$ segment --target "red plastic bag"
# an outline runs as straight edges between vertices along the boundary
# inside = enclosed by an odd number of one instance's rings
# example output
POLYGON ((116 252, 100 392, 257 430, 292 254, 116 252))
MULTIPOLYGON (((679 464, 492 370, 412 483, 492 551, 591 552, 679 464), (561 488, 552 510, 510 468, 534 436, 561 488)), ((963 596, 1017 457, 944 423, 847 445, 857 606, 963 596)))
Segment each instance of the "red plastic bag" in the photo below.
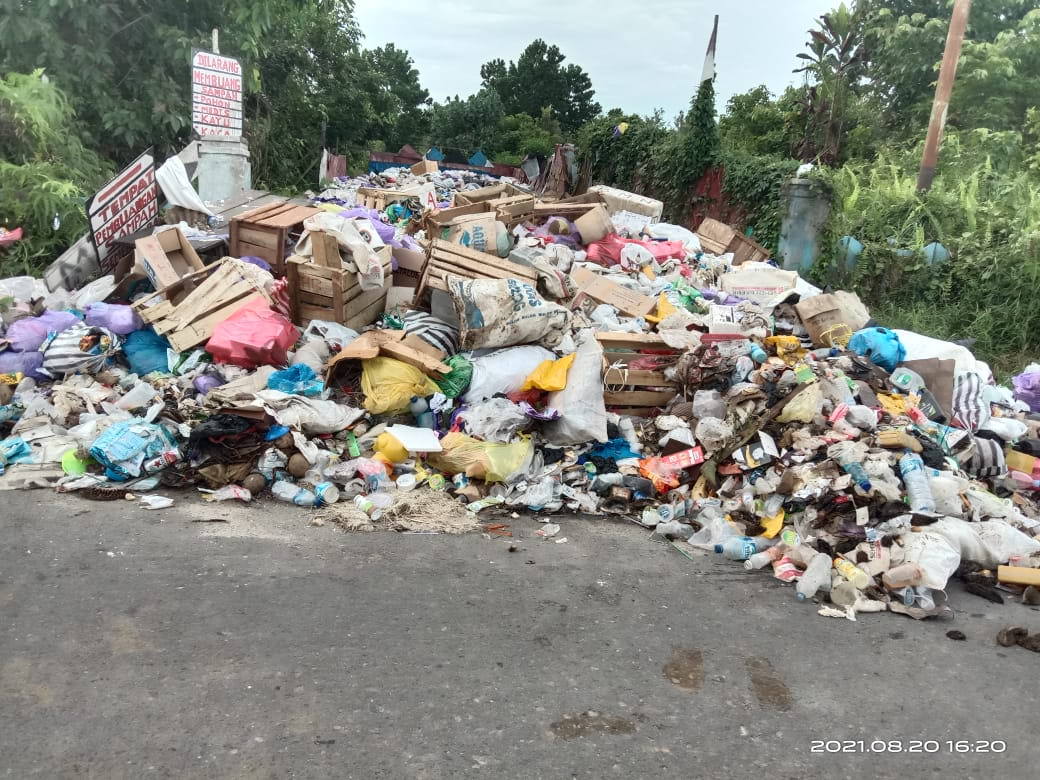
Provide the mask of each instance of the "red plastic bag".
POLYGON ((628 244, 636 244, 647 249, 658 262, 669 258, 684 259, 687 251, 681 241, 645 241, 624 238, 613 232, 599 241, 589 244, 586 248, 589 261, 605 266, 620 264, 621 250, 628 244))
POLYGON ((247 368, 254 368, 260 365, 285 366, 288 361, 287 351, 294 345, 299 336, 298 330, 288 319, 272 310, 264 299, 258 296, 217 326, 206 346, 206 351, 210 353, 216 362, 232 364, 247 368))

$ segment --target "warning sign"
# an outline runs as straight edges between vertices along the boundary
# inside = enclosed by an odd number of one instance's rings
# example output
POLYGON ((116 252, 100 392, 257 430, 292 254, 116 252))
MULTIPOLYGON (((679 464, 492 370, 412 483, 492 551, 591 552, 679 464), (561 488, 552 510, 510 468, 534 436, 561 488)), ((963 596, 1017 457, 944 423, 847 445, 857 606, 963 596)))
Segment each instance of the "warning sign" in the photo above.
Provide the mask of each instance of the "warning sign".
POLYGON ((240 63, 235 59, 203 51, 194 51, 192 58, 191 72, 192 86, 192 125, 200 137, 240 138, 242 133, 242 73, 240 63))
POLYGON ((114 240, 157 222, 158 218, 158 186, 155 179, 155 161, 151 147, 104 186, 87 202, 86 207, 92 239, 96 249, 100 266, 106 273, 114 267, 119 258, 113 251, 114 240))

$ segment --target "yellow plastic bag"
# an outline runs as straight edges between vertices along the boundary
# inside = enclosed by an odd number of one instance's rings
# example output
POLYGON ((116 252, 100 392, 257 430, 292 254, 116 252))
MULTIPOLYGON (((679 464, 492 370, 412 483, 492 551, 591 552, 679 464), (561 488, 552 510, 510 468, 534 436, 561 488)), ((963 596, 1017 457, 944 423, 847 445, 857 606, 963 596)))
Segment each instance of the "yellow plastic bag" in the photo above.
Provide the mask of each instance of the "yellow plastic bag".
POLYGON ((533 453, 532 437, 522 436, 510 443, 484 442, 454 431, 441 438, 442 452, 428 454, 426 461, 436 469, 450 475, 462 473, 471 478, 480 479, 490 482, 503 482, 528 464, 533 453))
POLYGON ((417 368, 396 360, 384 357, 376 357, 362 361, 361 388, 365 395, 364 409, 373 414, 395 414, 407 412, 409 408, 409 402, 412 396, 427 396, 440 392, 439 387, 417 368))
POLYGON ((801 422, 806 423, 811 422, 820 409, 822 402, 822 393, 819 383, 814 383, 803 390, 792 400, 787 404, 776 418, 777 422, 801 422))
POLYGON ((521 391, 536 389, 548 391, 560 391, 567 385, 567 376, 571 365, 576 357, 576 352, 556 360, 548 360, 541 362, 527 378, 522 386, 521 391))

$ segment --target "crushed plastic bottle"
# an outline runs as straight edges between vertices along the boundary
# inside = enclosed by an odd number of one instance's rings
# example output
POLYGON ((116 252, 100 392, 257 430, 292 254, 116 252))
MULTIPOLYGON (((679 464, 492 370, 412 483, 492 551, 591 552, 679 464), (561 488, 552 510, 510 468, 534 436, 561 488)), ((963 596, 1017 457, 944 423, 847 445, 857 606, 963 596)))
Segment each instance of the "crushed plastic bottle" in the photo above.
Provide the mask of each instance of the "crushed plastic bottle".
POLYGON ((851 583, 859 590, 863 590, 873 583, 872 579, 867 573, 844 558, 836 557, 833 562, 834 568, 847 580, 851 583))
POLYGON ((316 495, 310 491, 302 488, 293 483, 283 480, 278 480, 273 483, 272 488, 272 492, 275 497, 282 501, 303 507, 315 507, 316 495))
POLYGON ((715 552, 720 553, 728 559, 743 561, 756 553, 764 550, 772 545, 772 540, 760 537, 733 536, 714 546, 715 552))
POLYGON ((907 491, 907 499, 912 511, 916 512, 935 513, 936 505, 921 457, 913 452, 907 451, 899 460, 900 472, 907 491))
POLYGON ((744 562, 745 569, 750 570, 754 570, 763 568, 767 565, 780 559, 788 549, 787 545, 781 543, 760 552, 757 552, 747 558, 744 562))
POLYGON ((817 553, 811 560, 802 575, 796 587, 797 598, 801 601, 813 598, 820 589, 830 584, 831 559, 826 553, 817 553))

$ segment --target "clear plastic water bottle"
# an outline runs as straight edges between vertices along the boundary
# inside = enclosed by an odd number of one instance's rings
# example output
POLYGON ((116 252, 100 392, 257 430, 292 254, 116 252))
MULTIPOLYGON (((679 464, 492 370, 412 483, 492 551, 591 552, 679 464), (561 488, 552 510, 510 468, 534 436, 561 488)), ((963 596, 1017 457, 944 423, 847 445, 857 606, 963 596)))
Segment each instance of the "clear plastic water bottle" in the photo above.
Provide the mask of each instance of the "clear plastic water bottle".
POLYGON ((864 492, 870 492, 872 485, 862 463, 856 460, 847 451, 838 457, 839 464, 844 471, 851 476, 854 483, 864 492))
POLYGON ((409 407, 418 427, 434 429, 434 414, 430 409, 428 401, 424 398, 419 396, 413 396, 410 400, 409 407))
POLYGON ((314 493, 288 481, 278 480, 272 486, 272 492, 276 498, 285 502, 304 507, 314 507, 316 502, 316 497, 314 493))
POLYGON ((767 565, 780 559, 788 549, 787 545, 780 543, 761 552, 757 552, 747 558, 744 562, 745 569, 750 570, 754 570, 763 568, 767 565))
POLYGON ((863 590, 872 584, 872 578, 864 571, 844 558, 836 557, 833 562, 835 569, 858 590, 863 590))
POLYGON ((813 598, 818 590, 830 584, 831 560, 826 553, 817 553, 812 559, 796 585, 797 598, 801 601, 813 598))
POLYGON ((907 491, 907 495, 911 510, 915 512, 935 512, 936 506, 921 457, 917 454, 909 450, 899 459, 899 465, 902 478, 907 491))
POLYGON ((715 552, 720 553, 728 559, 742 561, 746 560, 756 553, 762 551, 771 546, 772 541, 763 537, 754 537, 734 536, 727 539, 720 544, 715 545, 715 552))

